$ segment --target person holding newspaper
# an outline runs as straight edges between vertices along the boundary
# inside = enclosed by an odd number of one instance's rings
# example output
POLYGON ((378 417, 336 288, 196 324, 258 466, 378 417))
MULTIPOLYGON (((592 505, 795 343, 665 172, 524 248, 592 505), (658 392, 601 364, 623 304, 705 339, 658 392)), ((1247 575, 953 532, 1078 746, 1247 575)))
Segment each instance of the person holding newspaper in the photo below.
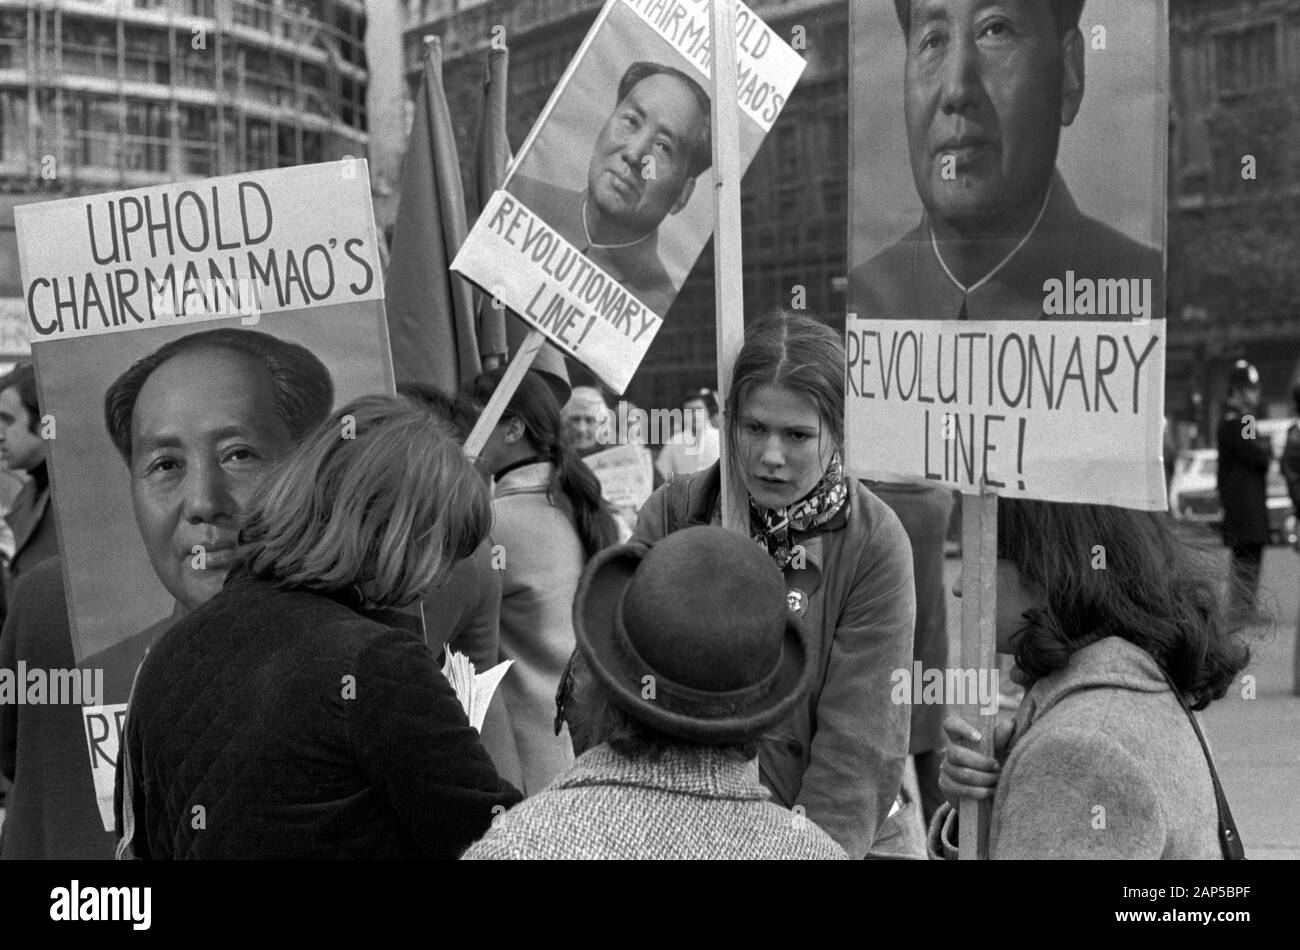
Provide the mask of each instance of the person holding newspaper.
POLYGON ((117 816, 122 849, 142 858, 454 858, 486 831, 494 815, 519 800, 519 793, 500 778, 422 637, 390 624, 393 610, 412 604, 447 577, 455 563, 473 553, 487 533, 492 513, 487 489, 439 418, 403 397, 367 396, 343 406, 259 487, 241 534, 241 559, 218 594, 180 620, 154 645, 136 678, 119 758, 117 816))

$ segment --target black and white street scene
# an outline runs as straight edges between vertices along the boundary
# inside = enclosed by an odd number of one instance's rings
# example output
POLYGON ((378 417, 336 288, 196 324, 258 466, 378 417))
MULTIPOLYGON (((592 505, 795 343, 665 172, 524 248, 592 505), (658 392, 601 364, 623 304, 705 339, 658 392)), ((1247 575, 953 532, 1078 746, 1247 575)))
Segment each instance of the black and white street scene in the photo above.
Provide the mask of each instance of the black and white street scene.
POLYGON ((1298 0, 0 0, 0 859, 66 862, 34 918, 153 927, 149 886, 112 892, 90 861, 196 859, 1095 861, 1089 914, 1115 928, 1167 922, 1237 928, 1251 921, 1251 893, 1222 872, 1176 879, 1120 862, 1300 859, 1300 43, 1298 0))

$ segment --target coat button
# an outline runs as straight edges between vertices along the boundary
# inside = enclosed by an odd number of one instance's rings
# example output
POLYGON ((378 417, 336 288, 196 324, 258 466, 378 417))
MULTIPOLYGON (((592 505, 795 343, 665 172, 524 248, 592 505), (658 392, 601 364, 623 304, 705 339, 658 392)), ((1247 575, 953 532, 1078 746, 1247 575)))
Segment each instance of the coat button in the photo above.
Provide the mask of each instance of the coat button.
POLYGON ((802 754, 803 748, 801 743, 796 740, 790 740, 786 747, 789 754, 793 757, 799 758, 802 754))

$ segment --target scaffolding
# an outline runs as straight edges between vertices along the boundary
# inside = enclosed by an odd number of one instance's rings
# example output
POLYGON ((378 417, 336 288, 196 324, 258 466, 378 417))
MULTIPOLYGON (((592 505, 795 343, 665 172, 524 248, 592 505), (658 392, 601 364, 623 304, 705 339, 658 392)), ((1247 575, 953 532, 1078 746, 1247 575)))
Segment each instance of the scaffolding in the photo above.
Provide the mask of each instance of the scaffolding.
POLYGON ((135 186, 362 155, 367 145, 364 5, 357 0, 125 0, 102 3, 0 0, 0 186, 5 192, 76 192, 135 186))

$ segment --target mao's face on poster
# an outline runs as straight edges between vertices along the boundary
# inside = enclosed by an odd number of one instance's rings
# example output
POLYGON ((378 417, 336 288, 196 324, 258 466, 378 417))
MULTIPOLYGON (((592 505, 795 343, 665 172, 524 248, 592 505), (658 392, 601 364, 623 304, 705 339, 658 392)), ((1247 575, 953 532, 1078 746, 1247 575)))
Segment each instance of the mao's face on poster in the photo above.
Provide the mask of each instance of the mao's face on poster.
POLYGON ((958 231, 992 229, 1036 211, 1053 172, 1062 125, 1072 122, 1081 94, 1082 51, 1079 47, 1077 71, 1059 36, 1052 11, 1046 0, 912 0, 905 72, 905 113, 912 170, 918 194, 931 214, 958 231))
POLYGON ((592 231, 598 243, 612 243, 617 237, 636 238, 655 230, 667 215, 682 210, 695 184, 689 174, 698 127, 707 120, 690 88, 680 79, 666 74, 654 74, 637 83, 611 115, 598 136, 588 174, 588 187, 600 224, 607 229, 603 240, 592 231), (608 231, 612 228, 625 233, 611 236, 608 231))
POLYGON ((161 365, 148 378, 139 392, 132 418, 131 492, 137 523, 153 569, 169 594, 191 611, 219 592, 233 560, 240 518, 259 483, 275 463, 293 448, 289 430, 277 412, 270 373, 253 357, 223 349, 208 348, 178 354, 161 365), (196 567, 195 545, 204 547, 200 567, 196 567))

